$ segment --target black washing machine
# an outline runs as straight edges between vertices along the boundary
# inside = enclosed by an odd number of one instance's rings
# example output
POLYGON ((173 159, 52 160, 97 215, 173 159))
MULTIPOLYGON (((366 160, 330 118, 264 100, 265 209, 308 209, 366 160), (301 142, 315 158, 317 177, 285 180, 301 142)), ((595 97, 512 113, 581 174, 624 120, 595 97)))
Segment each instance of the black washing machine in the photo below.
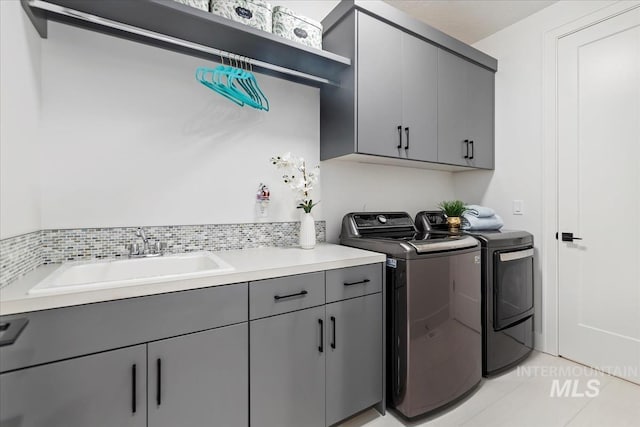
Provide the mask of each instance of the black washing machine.
MULTIPOLYGON (((525 231, 505 230, 501 231, 462 231, 480 241, 482 258, 482 310, 483 376, 489 376, 500 373, 518 364, 530 354, 534 345, 534 260, 533 235, 525 231)), ((445 219, 441 211, 423 211, 416 215, 415 223, 418 230, 423 231, 448 233, 445 219)))

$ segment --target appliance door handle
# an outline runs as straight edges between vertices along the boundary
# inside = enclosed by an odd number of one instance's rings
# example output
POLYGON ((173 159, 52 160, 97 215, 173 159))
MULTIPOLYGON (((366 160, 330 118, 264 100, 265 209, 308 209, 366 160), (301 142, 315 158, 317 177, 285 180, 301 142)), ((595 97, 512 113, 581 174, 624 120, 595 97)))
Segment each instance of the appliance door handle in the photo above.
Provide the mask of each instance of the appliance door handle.
POLYGON ((398 144, 397 149, 401 149, 402 147, 402 127, 403 126, 399 125, 397 127, 399 139, 399 143, 398 144))
POLYGON ((324 350, 324 345, 323 347, 324 339, 324 332, 323 321, 322 319, 318 319, 318 320, 320 327, 320 341, 318 349, 318 350, 321 354, 324 350))
POLYGON ((466 144, 466 153, 463 157, 463 158, 468 159, 469 157, 469 141, 470 140, 466 139, 462 142, 466 144))
POLYGON ((469 159, 474 159, 474 155, 475 151, 474 146, 474 140, 470 140, 469 143, 471 147, 471 156, 470 154, 469 159))
POLYGON ((275 295, 274 298, 276 301, 276 302, 282 299, 290 298, 300 296, 304 296, 308 294, 309 293, 305 290, 303 290, 297 293, 280 296, 279 295, 275 295))
POLYGON ((160 406, 161 404, 162 381, 162 362, 160 358, 158 358, 157 361, 157 378, 156 397, 157 405, 160 406))
POLYGON ((370 279, 364 279, 364 280, 353 282, 346 282, 345 281, 344 286, 351 286, 361 284, 365 284, 370 282, 370 279))
POLYGON ((404 148, 406 150, 410 149, 409 148, 409 127, 405 127, 406 140, 406 144, 404 148))
POLYGON ((500 261, 503 262, 512 261, 534 256, 534 250, 535 249, 532 248, 514 252, 502 253, 499 256, 500 261))
POLYGON ((131 400, 132 408, 132 413, 136 413, 137 407, 137 402, 136 398, 137 392, 137 386, 136 382, 137 376, 136 371, 137 369, 136 364, 133 364, 131 373, 132 375, 132 402, 131 400))
POLYGON ((17 318, 0 323, 0 347, 13 344, 17 339, 28 323, 28 319, 24 318, 17 318))
POLYGON ((336 320, 334 316, 331 316, 330 319, 332 323, 332 341, 330 345, 332 349, 335 349, 336 347, 336 320))

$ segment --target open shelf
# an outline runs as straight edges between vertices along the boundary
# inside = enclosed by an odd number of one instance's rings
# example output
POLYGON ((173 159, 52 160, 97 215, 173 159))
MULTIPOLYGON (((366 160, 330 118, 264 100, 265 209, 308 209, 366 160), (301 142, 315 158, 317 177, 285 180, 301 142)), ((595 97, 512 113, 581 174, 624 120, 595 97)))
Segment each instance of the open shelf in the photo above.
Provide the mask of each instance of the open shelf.
POLYGON ((340 72, 351 65, 351 60, 333 53, 308 47, 266 32, 226 19, 222 17, 169 0, 21 0, 24 8, 41 36, 47 38, 47 19, 96 31, 209 60, 220 62, 220 51, 251 58, 254 70, 288 80, 318 87, 325 84, 338 84, 337 77, 340 72))

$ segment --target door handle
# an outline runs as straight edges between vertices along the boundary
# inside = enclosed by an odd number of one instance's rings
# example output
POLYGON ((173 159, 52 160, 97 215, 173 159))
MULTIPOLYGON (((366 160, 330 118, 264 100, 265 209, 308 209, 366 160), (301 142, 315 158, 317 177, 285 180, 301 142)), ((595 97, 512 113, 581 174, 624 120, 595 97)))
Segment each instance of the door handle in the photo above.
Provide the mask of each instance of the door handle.
POLYGON ((162 363, 160 358, 158 358, 157 361, 157 380, 156 397, 157 405, 159 406, 161 405, 162 375, 162 370, 161 365, 162 363))
POLYGON ((336 347, 336 320, 334 316, 331 316, 330 319, 332 323, 332 341, 330 345, 332 349, 335 349, 336 347))
POLYGON ((569 232, 567 233, 563 232, 562 234, 561 232, 561 237, 562 241, 567 242, 572 242, 575 240, 582 240, 582 238, 576 237, 574 237, 573 233, 569 232))
POLYGON ((409 148, 409 127, 405 127, 406 140, 406 144, 404 148, 406 150, 410 149, 409 148))
POLYGON ((136 413, 137 407, 137 402, 136 397, 137 391, 136 376, 137 378, 136 371, 136 364, 133 364, 132 367, 132 401, 131 400, 132 406, 132 413, 136 413))
POLYGON ((466 144, 466 155, 463 156, 463 158, 468 159, 469 157, 469 141, 470 140, 466 139, 462 142, 466 144))
POLYGON ((399 143, 397 147, 397 149, 401 149, 402 147, 402 126, 400 125, 399 124, 397 128, 399 137, 399 143))
POLYGON ((469 144, 471 147, 471 156, 470 154, 469 159, 474 159, 474 153, 475 151, 474 146, 474 140, 471 140, 470 139, 469 144))
POLYGON ((318 320, 320 327, 320 341, 318 349, 320 353, 322 353, 324 349, 323 347, 324 337, 323 320, 322 319, 318 319, 318 320))

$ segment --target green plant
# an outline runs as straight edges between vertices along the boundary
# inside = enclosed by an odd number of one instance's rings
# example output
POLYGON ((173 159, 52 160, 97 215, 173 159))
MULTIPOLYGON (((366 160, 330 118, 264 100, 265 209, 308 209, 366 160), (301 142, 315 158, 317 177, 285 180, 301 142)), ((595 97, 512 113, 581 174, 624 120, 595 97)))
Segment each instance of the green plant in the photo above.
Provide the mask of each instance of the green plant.
POLYGON ((438 206, 443 210, 447 217, 460 217, 466 210, 465 203, 459 200, 454 200, 452 201, 442 201, 438 206))
POLYGON ((320 202, 316 203, 313 203, 311 199, 305 201, 300 203, 297 207, 297 209, 304 209, 305 213, 310 213, 312 208, 318 204, 320 202))

